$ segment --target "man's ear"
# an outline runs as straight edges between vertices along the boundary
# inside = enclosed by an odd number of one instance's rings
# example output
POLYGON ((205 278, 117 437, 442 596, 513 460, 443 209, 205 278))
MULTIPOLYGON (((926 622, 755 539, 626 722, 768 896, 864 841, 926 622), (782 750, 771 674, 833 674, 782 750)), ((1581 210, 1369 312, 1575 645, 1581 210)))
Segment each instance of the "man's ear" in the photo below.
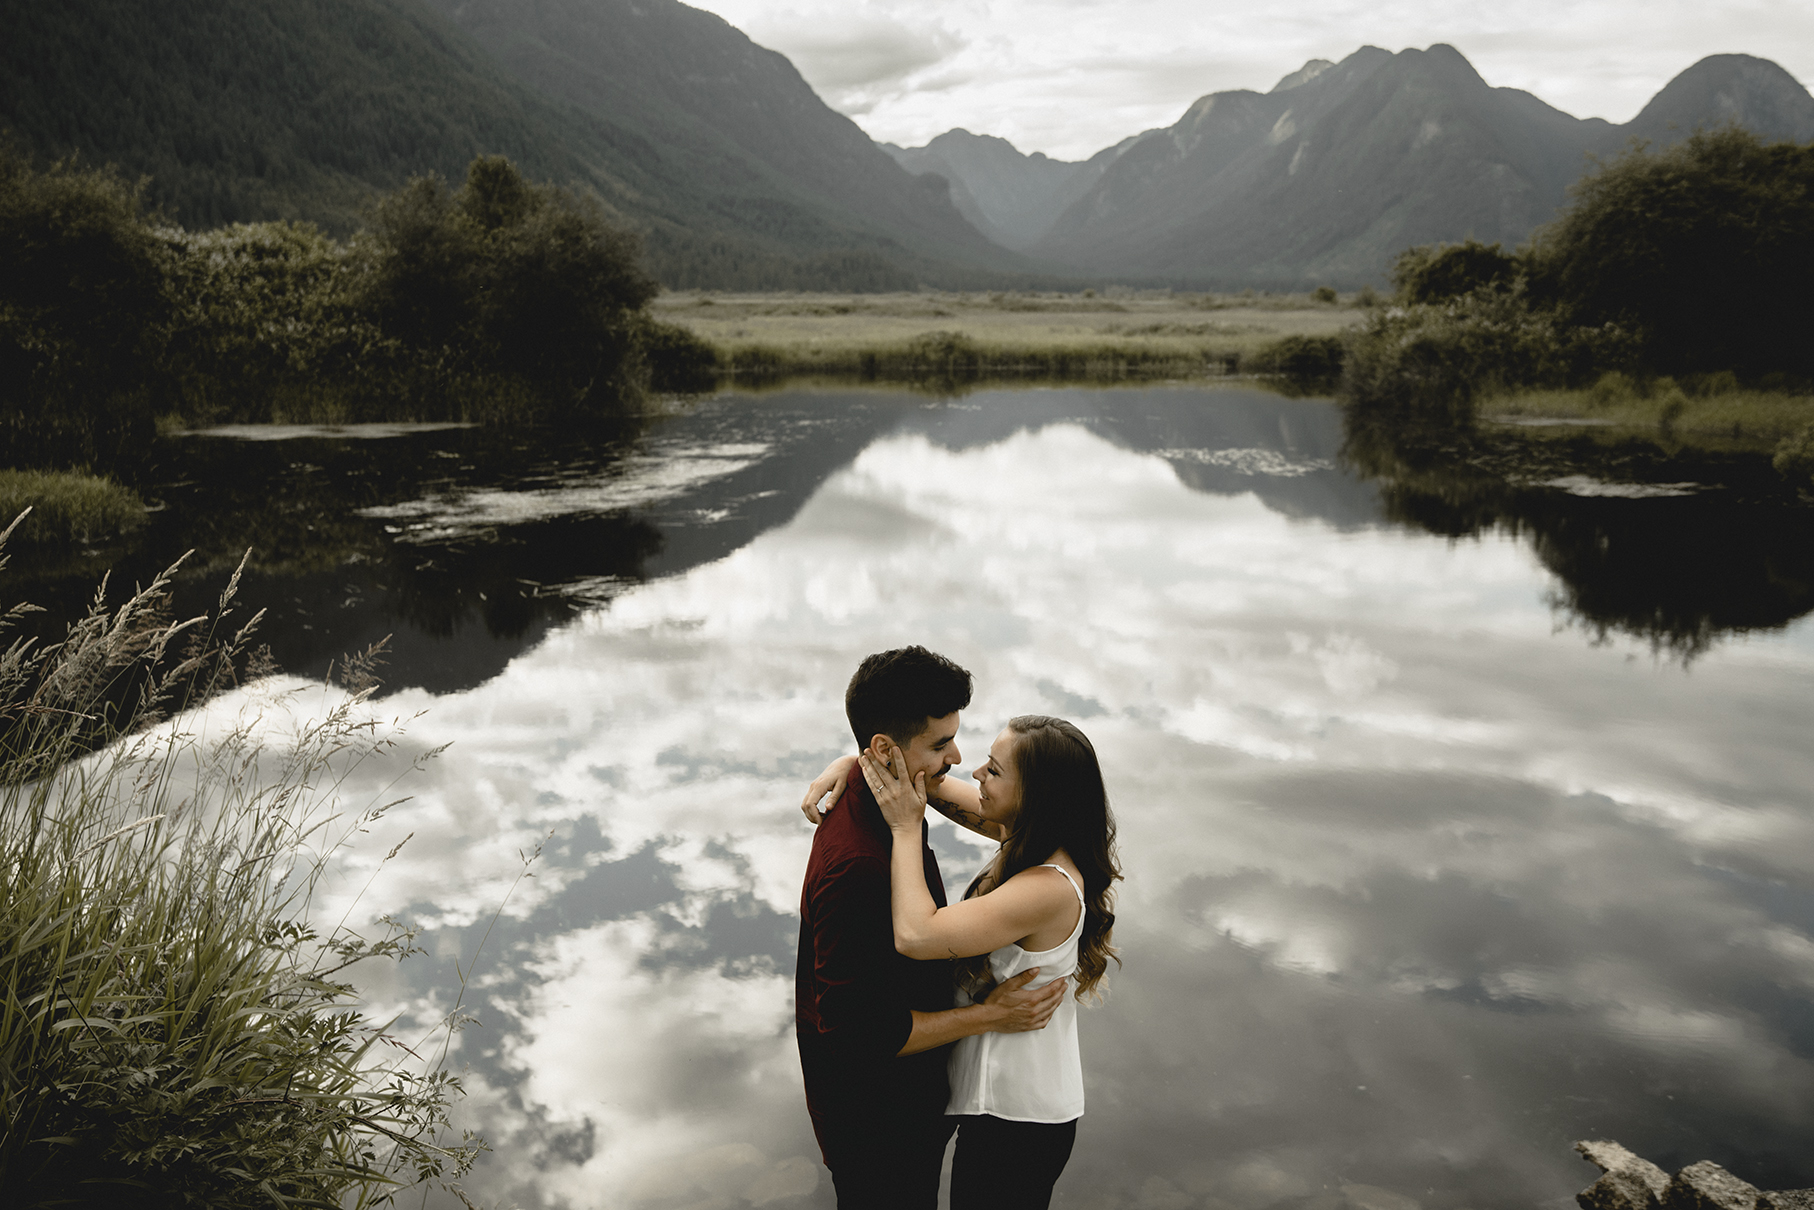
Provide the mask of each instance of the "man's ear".
POLYGON ((872 736, 867 749, 885 763, 891 759, 893 751, 898 747, 890 737, 885 734, 877 733, 872 736))

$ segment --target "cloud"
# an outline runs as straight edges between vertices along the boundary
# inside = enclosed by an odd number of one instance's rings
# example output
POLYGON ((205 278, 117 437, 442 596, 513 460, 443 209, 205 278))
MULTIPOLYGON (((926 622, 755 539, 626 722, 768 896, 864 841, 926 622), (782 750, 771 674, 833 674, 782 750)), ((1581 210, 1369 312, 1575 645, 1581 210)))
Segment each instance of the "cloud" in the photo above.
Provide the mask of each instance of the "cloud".
POLYGON ((764 10, 752 17, 746 29, 753 39, 788 56, 802 74, 835 108, 854 113, 901 88, 909 77, 946 62, 963 49, 967 40, 937 20, 902 19, 872 5, 838 5, 821 8, 764 10))

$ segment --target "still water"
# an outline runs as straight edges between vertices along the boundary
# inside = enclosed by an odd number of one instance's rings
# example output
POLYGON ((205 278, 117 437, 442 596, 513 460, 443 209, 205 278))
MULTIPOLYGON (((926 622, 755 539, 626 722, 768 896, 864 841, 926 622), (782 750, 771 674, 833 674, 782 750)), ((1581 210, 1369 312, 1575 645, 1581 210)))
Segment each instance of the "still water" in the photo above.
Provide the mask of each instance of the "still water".
MULTIPOLYGON (((451 743, 348 858, 322 912, 419 921, 431 953, 371 976, 375 1003, 422 1028, 448 1011, 469 967, 468 1025, 451 1056, 470 1092, 460 1112, 493 1146, 464 1186, 475 1202, 540 1207, 831 1207, 800 1095, 790 1008, 798 886, 811 836, 796 807, 805 781, 849 745, 840 693, 862 654, 921 641, 973 669, 978 691, 958 740, 969 766, 1013 713, 1056 712, 1080 723, 1101 752, 1121 827, 1120 969, 1105 1003, 1080 1015, 1089 1105, 1057 1205, 1152 1210, 1395 1210, 1562 1206, 1597 1173, 1569 1150, 1575 1138, 1614 1138, 1669 1168, 1710 1157, 1766 1188, 1814 1186, 1814 652, 1808 520, 1755 510, 1718 486, 1505 485, 1471 523, 1353 470, 1336 407, 1240 389, 990 390, 953 400, 837 390, 717 397, 646 430, 577 448, 457 430, 376 437, 195 437, 171 458, 169 530, 131 557, 149 561, 210 515, 217 563, 251 531, 267 540, 248 594, 274 609, 280 659, 296 673, 394 631, 386 715, 411 716, 405 752, 451 743)), ((948 882, 963 883, 987 851, 944 822, 933 831, 948 882)), ((369 767, 354 799, 397 772, 369 767)))

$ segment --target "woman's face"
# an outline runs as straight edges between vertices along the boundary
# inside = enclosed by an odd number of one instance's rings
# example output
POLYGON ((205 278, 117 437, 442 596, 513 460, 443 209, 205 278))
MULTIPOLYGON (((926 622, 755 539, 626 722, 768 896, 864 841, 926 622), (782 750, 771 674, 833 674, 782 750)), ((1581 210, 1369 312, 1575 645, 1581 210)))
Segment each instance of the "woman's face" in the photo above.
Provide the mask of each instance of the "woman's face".
POLYGON ((991 746, 988 759, 973 772, 979 789, 982 816, 1011 830, 1020 812, 1022 795, 1021 782, 1014 758, 1017 735, 1005 728, 996 738, 991 746))

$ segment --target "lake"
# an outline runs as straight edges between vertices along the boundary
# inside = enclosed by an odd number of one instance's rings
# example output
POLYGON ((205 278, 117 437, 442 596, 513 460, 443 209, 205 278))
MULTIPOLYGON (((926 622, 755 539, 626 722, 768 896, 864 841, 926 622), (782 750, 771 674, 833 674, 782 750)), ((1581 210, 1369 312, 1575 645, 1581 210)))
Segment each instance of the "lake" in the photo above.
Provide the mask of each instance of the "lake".
MULTIPOLYGON (((1108 998, 1080 1015, 1089 1106, 1056 1205, 1136 1210, 1453 1210, 1564 1205, 1598 1173, 1570 1150, 1576 1138, 1614 1138, 1669 1169, 1710 1158, 1766 1188, 1814 1186, 1814 625, 1814 511, 1670 465, 1631 481, 1388 474, 1355 452, 1336 406, 1233 385, 1135 389, 987 389, 956 398, 832 388, 712 396, 648 426, 580 437, 457 429, 190 435, 159 448, 162 510, 132 547, 103 553, 127 582, 190 546, 200 548, 178 603, 200 605, 250 544, 247 606, 266 606, 275 657, 297 678, 392 633, 383 716, 410 719, 402 751, 353 775, 348 800, 377 795, 415 751, 448 744, 346 858, 321 905, 323 920, 390 913, 422 924, 429 953, 365 976, 378 1011, 425 1035, 468 983, 451 1063, 468 1082, 459 1118, 493 1146, 463 1187, 476 1203, 542 1207, 831 1207, 804 1109, 790 1023, 797 902, 811 832, 796 808, 807 780, 850 744, 840 694, 863 654, 919 641, 971 668, 978 687, 958 740, 968 770, 1011 714, 1060 713, 1087 731, 1104 759, 1125 865, 1108 998)), ((67 610, 89 590, 89 568, 21 572, 15 591, 67 610)), ((988 850, 941 821, 932 833, 948 883, 965 883, 988 850)))

